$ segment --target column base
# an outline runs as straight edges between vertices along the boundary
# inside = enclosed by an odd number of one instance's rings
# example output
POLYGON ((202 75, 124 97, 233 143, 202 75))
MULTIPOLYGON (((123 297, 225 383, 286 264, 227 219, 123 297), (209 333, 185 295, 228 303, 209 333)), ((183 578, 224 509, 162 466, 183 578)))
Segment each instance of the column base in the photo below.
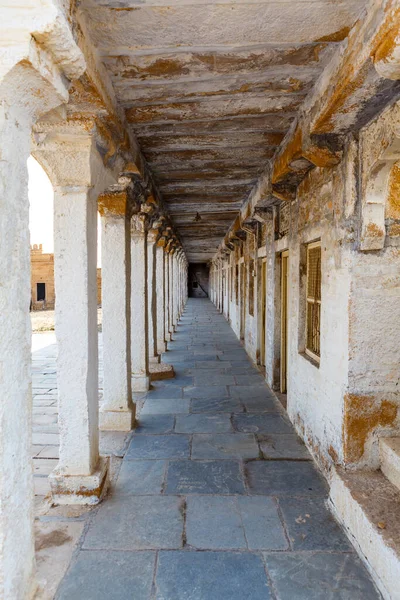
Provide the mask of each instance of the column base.
POLYGON ((147 392, 150 388, 150 378, 149 376, 132 374, 132 391, 135 392, 147 392))
POLYGON ((167 346, 166 341, 159 341, 161 342, 157 342, 157 350, 160 355, 163 353, 165 353, 167 349, 167 346))
POLYGON ((175 373, 172 365, 165 363, 156 364, 150 365, 150 378, 151 382, 175 378, 175 373))
POLYGON ((170 331, 169 333, 168 331, 165 335, 165 339, 166 343, 170 342, 172 338, 171 337, 170 331))
POLYGON ((157 356, 153 356, 149 357, 149 362, 152 364, 156 364, 160 363, 161 359, 160 355, 155 355, 157 356))
POLYGON ((63 473, 57 468, 49 475, 52 497, 54 504, 61 505, 79 504, 82 505, 94 505, 100 502, 106 492, 108 484, 108 471, 109 459, 100 456, 98 466, 92 475, 67 475, 63 473))
POLYGON ((105 409, 99 411, 99 426, 100 430, 125 431, 130 431, 134 429, 135 421, 135 409, 129 409, 122 411, 115 411, 105 409))

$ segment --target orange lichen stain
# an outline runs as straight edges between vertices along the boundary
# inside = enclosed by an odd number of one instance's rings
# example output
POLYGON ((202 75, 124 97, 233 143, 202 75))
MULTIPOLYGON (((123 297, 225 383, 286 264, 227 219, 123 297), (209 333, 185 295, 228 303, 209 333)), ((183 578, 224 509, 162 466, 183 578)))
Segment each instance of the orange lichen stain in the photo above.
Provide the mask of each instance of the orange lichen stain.
POLYGON ((126 191, 121 191, 123 192, 107 193, 101 194, 98 199, 98 207, 99 213, 103 216, 110 214, 121 216, 123 216, 126 214, 127 202, 127 195, 126 191))
POLYGON ((391 237, 400 237, 400 223, 392 223, 388 228, 388 235, 391 237))
POLYGON ((340 42, 344 40, 348 35, 350 31, 350 27, 345 27, 331 34, 327 35, 315 40, 315 42, 340 42))
POLYGON ((290 163, 302 157, 303 136, 301 128, 298 126, 290 140, 285 146, 282 153, 278 156, 274 162, 272 177, 272 184, 277 183, 283 179, 291 171, 290 167, 290 163))
POLYGON ((339 457, 336 451, 333 447, 334 446, 330 445, 327 451, 332 460, 334 464, 338 464, 339 462, 339 457))
POLYGON ((374 238, 380 238, 385 235, 385 230, 382 229, 374 223, 369 223, 366 228, 363 238, 369 239, 374 238))
POLYGON ((343 424, 344 456, 346 463, 354 463, 359 461, 363 456, 366 442, 369 436, 378 427, 387 427, 393 425, 396 419, 398 412, 398 406, 393 402, 386 400, 378 403, 374 397, 354 394, 346 394, 344 398, 344 420, 343 424))
POLYGON ((322 168, 334 166, 340 162, 341 158, 341 153, 337 153, 333 152, 327 148, 321 147, 314 144, 309 143, 303 150, 303 156, 317 167, 322 167, 322 168))
POLYGON ((389 190, 387 198, 386 213, 386 217, 394 219, 400 219, 400 164, 398 163, 393 166, 390 176, 389 183, 389 190))
POLYGON ((380 61, 387 62, 396 47, 399 34, 400 8, 397 8, 387 19, 384 26, 380 30, 374 42, 374 46, 371 52, 371 56, 374 62, 375 63, 380 61))

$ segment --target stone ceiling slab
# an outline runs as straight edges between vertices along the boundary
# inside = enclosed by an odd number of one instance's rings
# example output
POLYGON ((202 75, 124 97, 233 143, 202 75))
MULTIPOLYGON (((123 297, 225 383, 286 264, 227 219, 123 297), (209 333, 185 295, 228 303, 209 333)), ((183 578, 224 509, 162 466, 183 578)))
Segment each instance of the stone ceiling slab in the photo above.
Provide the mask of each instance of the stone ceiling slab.
POLYGON ((154 180, 172 216, 190 260, 199 261, 211 258, 239 209, 268 163, 277 151, 304 101, 337 46, 345 37, 365 4, 363 0, 178 0, 81 0, 78 11, 112 83, 117 100, 153 174, 154 180))

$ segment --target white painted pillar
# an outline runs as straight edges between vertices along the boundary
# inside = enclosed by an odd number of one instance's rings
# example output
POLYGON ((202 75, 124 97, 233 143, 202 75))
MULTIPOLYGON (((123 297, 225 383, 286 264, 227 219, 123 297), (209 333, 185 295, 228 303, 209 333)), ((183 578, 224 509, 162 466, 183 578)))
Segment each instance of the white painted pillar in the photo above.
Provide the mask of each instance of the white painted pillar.
MULTIPOLYGON (((97 283, 97 197, 91 186, 56 187, 54 197, 54 250, 56 305, 55 325, 58 348, 57 368, 60 450, 59 464, 50 476, 53 499, 57 504, 97 503, 105 487, 107 462, 99 458, 98 379, 97 283)), ((90 162, 90 147, 86 158, 90 162)))
POLYGON ((6 600, 25 598, 34 591, 33 494, 31 447, 31 330, 29 314, 30 296, 30 253, 28 184, 27 161, 30 151, 31 122, 29 117, 16 106, 10 107, 0 101, 0 417, 1 439, 0 464, 0 529, 1 533, 0 574, 0 596, 6 600))
POLYGON ((178 312, 177 289, 178 283, 177 260, 177 252, 176 250, 172 256, 173 285, 173 310, 172 317, 173 321, 172 321, 174 332, 176 329, 178 318, 178 312))
POLYGON ((149 362, 154 363, 160 363, 160 356, 157 352, 157 338, 156 285, 156 243, 158 235, 158 230, 149 230, 147 234, 147 291, 148 313, 148 342, 149 362))
POLYGON ((164 288, 165 292, 164 301, 164 316, 165 320, 164 331, 165 339, 167 344, 171 341, 170 324, 170 320, 169 316, 170 312, 170 304, 169 306, 170 298, 170 287, 169 264, 169 255, 165 246, 164 253, 164 288))
POLYGON ((163 241, 156 244, 156 276, 155 280, 156 288, 156 317, 157 321, 156 332, 157 339, 156 340, 156 345, 157 353, 160 354, 166 352, 165 325, 165 264, 164 255, 165 257, 163 241))
POLYGON ((131 374, 130 319, 130 296, 131 292, 130 281, 131 274, 130 237, 130 223, 126 216, 127 209, 126 205, 117 204, 112 202, 112 196, 104 195, 99 201, 99 209, 102 216, 102 310, 103 363, 104 379, 103 387, 104 395, 100 411, 100 428, 106 430, 115 430, 128 431, 133 428, 135 420, 135 406, 132 401, 131 374))
POLYGON ((174 296, 173 289, 174 283, 173 260, 173 255, 174 249, 171 249, 168 255, 169 263, 169 330, 172 338, 174 330, 173 322, 174 304, 174 296))
POLYGON ((148 343, 147 292, 147 236, 145 223, 146 215, 133 215, 131 223, 131 350, 132 372, 132 390, 135 392, 145 392, 149 390, 150 384, 149 374, 148 343))

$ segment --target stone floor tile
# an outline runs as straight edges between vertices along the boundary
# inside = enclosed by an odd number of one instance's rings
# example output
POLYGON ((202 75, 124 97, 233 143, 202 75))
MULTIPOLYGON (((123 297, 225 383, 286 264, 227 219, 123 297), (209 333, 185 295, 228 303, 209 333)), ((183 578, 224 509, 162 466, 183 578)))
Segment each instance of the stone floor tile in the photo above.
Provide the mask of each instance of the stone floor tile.
POLYGON ((185 435, 169 434, 171 435, 142 435, 134 436, 131 442, 125 457, 126 460, 157 459, 189 458, 189 436, 185 435))
POLYGON ((312 460, 311 456, 302 440, 295 433, 291 434, 281 434, 262 434, 257 436, 264 459, 280 459, 303 460, 312 460))
POLYGON ((380 596, 376 590, 368 573, 358 557, 354 554, 314 553, 295 553, 264 554, 268 572, 280 600, 340 600, 379 600, 380 596))
POLYGON ((228 397, 228 390, 226 386, 217 386, 199 385, 184 389, 184 397, 186 398, 207 400, 210 399, 216 399, 220 400, 224 398, 228 397))
POLYGON ((146 396, 147 399, 155 400, 159 399, 163 400, 168 399, 183 399, 183 386, 173 385, 168 386, 163 385, 159 387, 154 387, 146 396))
POLYGON ((175 496, 151 496, 151 502, 148 496, 116 495, 104 502, 94 517, 90 525, 83 544, 84 549, 127 550, 172 549, 178 549, 182 547, 183 531, 183 500, 175 496))
POLYGON ((226 434, 193 434, 191 459, 250 459, 259 457, 259 449, 258 444, 253 434, 228 433, 226 434))
POLYGON ((285 535, 284 529, 278 513, 278 507, 273 499, 265 497, 250 497, 244 496, 236 499, 240 511, 248 546, 250 550, 287 550, 289 547, 288 541, 285 535))
POLYGON ((198 369, 203 369, 201 370, 208 369, 212 370, 217 369, 225 369, 230 367, 230 365, 229 361, 222 362, 221 360, 209 361, 203 360, 205 361, 196 361, 194 366, 198 369))
POLYGON ((250 494, 258 494, 272 496, 326 496, 328 492, 328 488, 324 479, 311 462, 304 461, 283 461, 253 461, 246 464, 245 469, 246 481, 250 494))
POLYGON ((248 433, 265 434, 272 433, 279 434, 292 433, 293 431, 292 427, 286 423, 286 421, 282 418, 280 414, 253 414, 245 413, 243 414, 235 414, 232 421, 234 429, 243 433, 248 433))
POLYGON ((205 376, 204 372, 199 375, 195 375, 195 386, 200 386, 206 381, 208 386, 216 385, 217 386, 223 386, 234 385, 235 381, 234 377, 230 375, 220 374, 214 370, 210 370, 205 376))
POLYGON ((151 592, 155 559, 155 552, 81 551, 61 583, 56 596, 56 600, 111 600, 126 600, 134 597, 135 600, 149 600, 151 592))
POLYGON ((293 550, 312 551, 327 551, 350 552, 354 550, 342 529, 337 523, 323 498, 282 498, 278 501, 280 506, 293 550))
POLYGON ((170 433, 174 430, 175 418, 173 415, 162 415, 154 414, 156 415, 149 414, 147 415, 142 413, 138 419, 137 425, 135 430, 135 434, 157 434, 170 433))
POLYGON ((241 472, 239 462, 226 460, 206 461, 170 461, 167 474, 167 478, 166 493, 171 494, 241 494, 245 493, 245 489, 241 472))
POLYGON ((233 431, 230 419, 230 414, 226 414, 222 413, 218 414, 199 414, 179 415, 176 417, 175 432, 180 433, 220 433, 231 432, 233 431))
POLYGON ((160 552, 156 576, 156 600, 269 600, 271 596, 265 571, 260 557, 256 555, 247 553, 219 552, 160 552))
POLYGON ((215 413, 239 412, 243 410, 243 407, 239 400, 232 398, 201 398, 191 400, 191 407, 190 409, 192 413, 215 413))
POLYGON ((238 386, 265 386, 265 379, 260 375, 255 372, 253 373, 249 373, 242 375, 239 374, 235 375, 235 384, 238 386))
POLYGON ((144 405, 140 416, 162 414, 184 414, 189 412, 190 403, 188 399, 178 398, 169 399, 166 392, 165 398, 147 398, 144 405))
POLYGON ((236 498, 232 496, 194 496, 187 499, 186 518, 186 539, 188 545, 198 549, 208 550, 223 550, 246 549, 247 546, 240 514, 236 502, 236 498))
POLYGON ((158 460, 146 460, 136 461, 124 460, 120 469, 117 481, 113 490, 113 494, 124 495, 139 495, 160 494, 162 490, 166 471, 166 461, 158 460))

